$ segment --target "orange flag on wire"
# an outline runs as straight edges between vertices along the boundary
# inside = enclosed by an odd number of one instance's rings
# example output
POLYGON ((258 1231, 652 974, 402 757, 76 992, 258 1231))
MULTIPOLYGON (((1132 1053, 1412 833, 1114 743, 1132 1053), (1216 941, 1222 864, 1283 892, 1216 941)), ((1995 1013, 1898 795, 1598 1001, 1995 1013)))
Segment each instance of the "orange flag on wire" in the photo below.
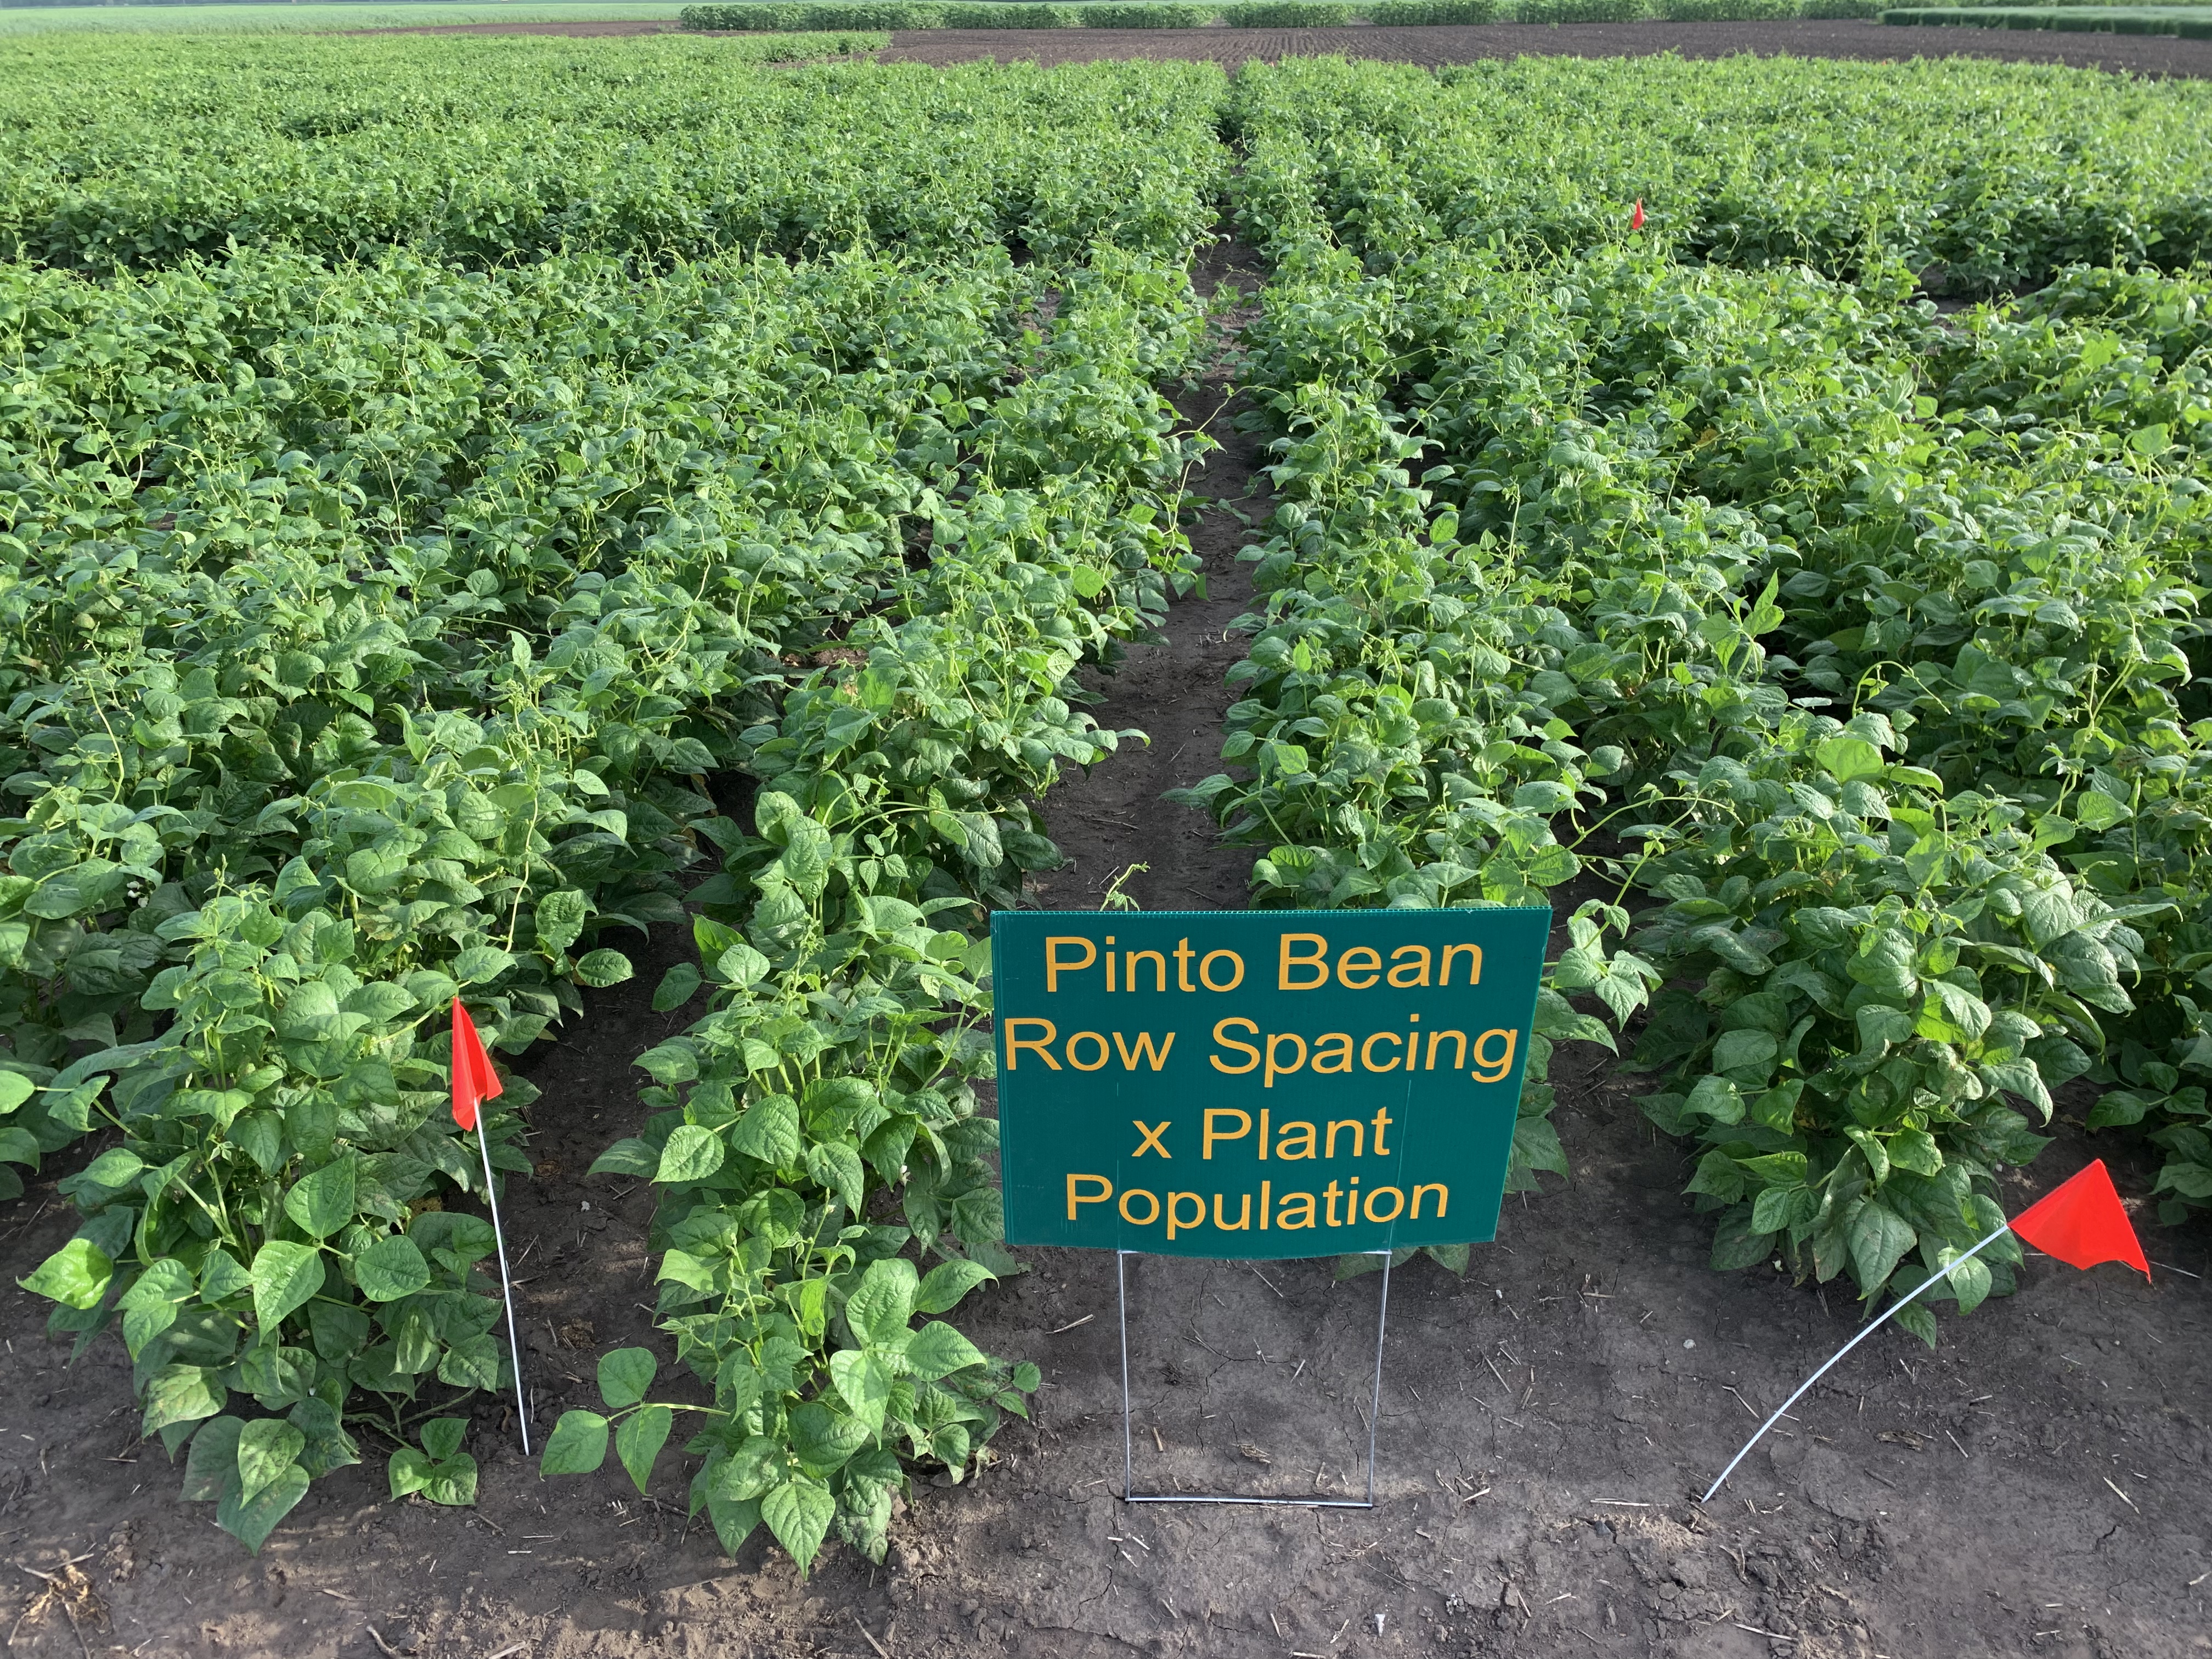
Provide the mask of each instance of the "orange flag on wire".
POLYGON ((2082 1270, 2106 1261, 2122 1261, 2149 1276, 2149 1265, 2102 1159, 2094 1161, 2010 1221, 2011 1229, 2019 1237, 2045 1254, 2082 1270))
POLYGON ((478 1103, 500 1096, 504 1089, 468 1013, 457 995, 453 1002, 452 1063, 452 1109, 456 1124, 465 1131, 477 1127, 478 1103))
POLYGON ((1635 204, 1631 223, 1632 230, 1641 229, 1645 221, 1645 213, 1643 201, 1638 198, 1635 204))

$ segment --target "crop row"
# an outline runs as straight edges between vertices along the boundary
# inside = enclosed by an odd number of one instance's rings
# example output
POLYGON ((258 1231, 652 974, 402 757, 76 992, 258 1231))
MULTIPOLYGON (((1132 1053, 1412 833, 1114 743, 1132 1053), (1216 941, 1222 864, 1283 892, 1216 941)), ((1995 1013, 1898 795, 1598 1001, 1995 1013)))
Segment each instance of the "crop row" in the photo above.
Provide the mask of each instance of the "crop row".
POLYGON ((1238 189, 1240 223, 1266 246, 1319 233, 1337 235, 1379 270, 1444 240, 1478 247, 1494 240, 1522 258, 1571 253, 1627 236, 1632 204, 1643 202, 1646 238, 1680 258, 1733 264, 1799 264, 1843 278, 1895 261, 1958 292, 2011 291, 2071 264, 2186 265, 2212 257, 2212 205, 2191 183, 2212 161, 2212 91, 2201 82, 2140 82, 2053 67, 1924 62, 1882 65, 1771 60, 1751 73, 1740 64, 1653 58, 1624 64, 1553 58, 1478 64, 1422 76, 1385 65, 1297 60, 1243 72, 1231 114, 1249 158, 1238 189))
POLYGON ((655 266, 734 251, 802 257, 895 245, 914 258, 963 257, 1004 243, 1048 261, 1079 258, 1095 240, 1173 252, 1211 227, 1224 159, 1213 125, 1225 78, 1214 65, 1103 65, 1085 70, 830 66, 764 73, 694 36, 626 41, 617 53, 587 40, 410 38, 187 41, 64 37, 25 43, 0 75, 9 112, 0 134, 0 257, 82 269, 153 268, 240 246, 276 246, 349 259, 391 245, 474 268, 596 250, 655 266))
MULTIPOLYGON (((876 1541, 899 1476, 894 1440, 960 1466, 1022 1379, 934 1327, 890 1389, 841 1411, 814 1399, 854 1284, 917 1232, 946 1252, 997 1236, 967 1080, 988 1050, 942 1020, 979 1012, 969 935, 923 921, 951 902, 963 924, 1054 856, 1026 807, 1066 757, 1088 763, 1112 747, 1073 707, 1073 665, 1140 628, 1183 570, 1171 488, 1183 463, 1144 375, 1176 344, 1181 283, 1108 252, 1043 341, 1032 326, 1045 277, 997 258, 917 273, 883 262, 700 264, 643 286, 611 262, 568 259, 480 278, 397 255, 371 271, 265 255, 118 287, 17 269, 6 289, 10 792, 22 800, 3 883, 11 1066, 6 1153, 27 1164, 90 1128, 112 1144, 64 1187, 87 1219, 29 1282, 85 1340, 119 1316, 149 1433, 192 1449, 186 1491, 256 1547, 318 1474, 356 1459, 364 1423, 398 1438, 421 1394, 495 1387, 504 1362, 478 1278, 489 1229, 434 1200, 481 1184, 443 1109, 443 1009, 465 994, 494 1047, 516 1052, 629 968, 609 933, 680 918, 674 874, 711 843, 742 860, 772 842, 781 862, 720 891, 748 935, 702 919, 708 973, 732 1000, 696 1038, 714 1062, 649 1061, 735 1148, 718 1171, 680 1134, 674 1237, 702 1252, 709 1210, 751 1271, 683 1350, 720 1387, 747 1350, 775 1386, 723 1406, 720 1453, 773 1437, 786 1462, 695 1490, 733 1546, 761 1512, 804 1562, 833 1503, 848 1536, 876 1541), (734 769, 760 778, 759 842, 715 813, 702 780, 734 769), (864 1218, 873 1194, 911 1178, 910 1230, 864 1218)), ((941 1312, 983 1273, 936 1274, 919 1304, 941 1312)), ((495 1161, 521 1170, 511 1114, 495 1122, 495 1161)), ((878 1375, 894 1340, 878 1311, 868 1326, 878 1375)))
MULTIPOLYGON (((1583 860, 1610 885, 1647 892, 1632 956, 1665 981, 1632 1063, 1663 1075, 1646 1109, 1703 1152, 1691 1189, 1721 1216, 1716 1266, 1777 1259, 1822 1280, 1848 1270, 1868 1297, 1916 1282, 1990 1229, 1996 1173, 2039 1146, 2018 1106, 2047 1120, 2054 1088, 2083 1073, 2109 1085, 2091 1124, 2156 1121, 2170 1212, 2212 1197, 2201 1064, 2207 712, 2191 665, 2206 576, 2212 389, 2200 279, 2079 270, 2026 301, 1941 323, 1894 266, 1837 286, 1801 272, 1682 266, 1658 250, 1603 248, 1522 265, 1495 244, 1414 251, 1393 218, 1367 246, 1347 215, 1344 248, 1274 181, 1249 174, 1243 210, 1279 260, 1249 367, 1268 408, 1285 505, 1258 556, 1265 609, 1225 754, 1249 770, 1200 789, 1232 832, 1273 844, 1255 874, 1264 902, 1376 903, 1570 879, 1583 860)), ((1632 999, 1595 957, 1559 966, 1559 989, 1586 977, 1618 1014, 1632 999)), ((1956 1280, 1965 1306, 2008 1281, 2003 1261, 1956 1280)), ((1579 948, 1608 913, 1583 906, 1579 948)))
POLYGON ((1684 21, 1747 21, 1875 16, 1881 0, 736 0, 732 3, 686 6, 679 15, 684 29, 704 32, 837 29, 1134 29, 1340 27, 1361 22, 1387 27, 1637 21, 1655 18, 1684 21))

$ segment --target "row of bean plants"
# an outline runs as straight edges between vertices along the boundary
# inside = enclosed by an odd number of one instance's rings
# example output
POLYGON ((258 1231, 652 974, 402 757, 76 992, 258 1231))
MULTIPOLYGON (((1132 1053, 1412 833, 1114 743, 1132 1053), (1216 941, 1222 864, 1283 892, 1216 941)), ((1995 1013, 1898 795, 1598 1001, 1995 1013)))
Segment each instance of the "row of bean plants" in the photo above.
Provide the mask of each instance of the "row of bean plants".
POLYGON ((760 788, 750 832, 721 827, 724 872, 694 892, 700 963, 672 969, 656 1000, 671 1009, 706 994, 710 1012, 642 1057, 653 1116, 594 1167, 656 1182, 660 1322, 712 1401, 647 1399, 655 1363, 647 1350, 623 1350, 601 1364, 604 1411, 570 1410, 544 1454, 548 1473, 597 1469, 612 1445, 641 1487, 678 1413, 702 1416, 691 1492, 731 1549, 763 1522, 804 1569, 833 1534, 880 1560, 905 1453, 960 1471, 1038 1377, 1035 1366, 988 1360, 947 1324, 909 1320, 948 1310, 973 1285, 1018 1266, 1002 1247, 994 1120, 976 1115, 974 1080, 990 1074, 988 908, 1018 903, 1024 873, 1058 862, 1030 808, 1065 763, 1094 764, 1123 738, 1082 714, 1077 666, 1112 662, 1127 641, 1149 636, 1196 568, 1179 523, 1182 477, 1197 453, 1153 382, 1192 363, 1206 328, 1179 267, 1107 259, 1073 278, 1030 375, 963 435, 975 459, 969 488, 932 506, 927 561, 846 636, 836 663, 789 690, 775 714, 741 734, 737 764, 760 788))
POLYGON ((894 245, 914 258, 955 257, 1005 243, 1042 260, 1077 259, 1102 239, 1128 247, 1183 246, 1213 223, 1224 156, 1213 127, 1225 77, 1213 64, 1110 64, 1043 72, 1030 67, 828 65, 764 73, 699 37, 668 35, 620 44, 544 38, 39 39, 12 46, 0 79, 0 257, 90 270, 155 267, 239 246, 271 246, 353 258, 392 245, 476 268, 564 252, 605 252, 652 264, 738 250, 800 256, 894 245))
MULTIPOLYGON (((2212 416, 2198 280, 2076 270, 2032 300, 1940 321, 1893 264, 1859 270, 1848 287, 1784 267, 1747 273, 1680 263, 1658 246, 1547 254, 1490 237, 1419 251, 1397 210, 1416 187, 1367 175, 1377 222, 1328 209, 1334 181, 1295 136, 1328 100, 1282 99, 1285 84, 1328 85, 1304 70, 1247 77, 1246 136, 1279 165, 1243 175, 1241 210, 1280 266, 1249 347, 1288 501, 1257 556, 1267 602, 1226 754, 1243 769, 1199 791, 1236 832, 1273 844, 1255 871, 1263 902, 1387 902, 1591 872, 1649 895, 1628 970, 1665 977, 1634 1062, 1664 1074, 1650 1114, 1701 1150, 1692 1189, 1720 1218, 1717 1266, 1778 1259, 1823 1280, 1848 1270, 1869 1298, 1917 1281, 1994 1224, 1994 1173, 2033 1155, 2055 1086, 2085 1073, 2108 1085, 2090 1123, 2154 1122, 2170 1215, 2212 1196, 2198 1000, 2204 997, 2201 693, 2193 689, 2212 416)), ((2009 1282, 2002 1259, 1954 1281, 1962 1306, 2009 1282)), ((1340 106, 1393 88, 1344 68, 1340 106)), ((1611 913, 1585 905, 1572 943, 1591 948, 1611 913)), ((1605 974, 1591 953, 1557 984, 1605 974)), ((1607 1001, 1631 1002, 1619 957, 1607 1001)))
MULTIPOLYGON (((722 1009, 687 1109, 737 1135, 720 1180, 678 1144, 667 1225, 751 1264, 683 1347, 721 1400, 697 1500, 734 1547, 761 1515, 804 1564, 831 1525, 879 1554, 903 1443, 959 1471, 1033 1378, 983 1358, 946 1325, 889 1324, 880 1287, 913 1279, 902 1308, 941 1313, 1004 1258, 967 1080, 977 1065, 976 910, 1054 856, 1028 815, 1060 757, 1092 762, 1113 744, 1074 709, 1073 662, 1105 658, 1186 579, 1174 493, 1185 459, 1149 382, 1181 368, 1196 326, 1180 268, 1113 240, 1187 252, 1203 188, 1139 178, 1060 110, 1049 140, 973 155, 1000 184, 916 264, 851 251, 815 265, 724 257, 654 274, 631 242, 471 276, 429 217, 414 249, 331 268, 327 242, 100 279, 21 264, 0 272, 10 391, 0 413, 9 794, 0 1157, 30 1166, 88 1131, 112 1143, 64 1184, 86 1223, 29 1280, 83 1342, 119 1319, 149 1432, 190 1452, 185 1492, 255 1547, 321 1473, 357 1459, 364 1425, 392 1437, 504 1375, 481 1266, 489 1228, 444 1202, 481 1184, 442 1108, 444 1006, 465 994, 495 1048, 517 1053, 630 968, 609 931, 681 919, 678 872, 716 849, 732 860, 696 924, 722 1009), (741 1114, 758 1018, 805 1066, 783 1098, 741 1114), (832 1413, 830 1351, 854 1332, 884 1392, 832 1413), (713 774, 760 779, 758 841, 714 811, 713 774), (871 1197, 912 1179, 908 1231, 861 1217, 871 1197), (924 1279, 896 1256, 911 1231, 951 1260, 924 1279), (999 237, 1076 262, 1015 265, 999 237), (781 1130, 802 1103, 806 1138, 779 1158, 781 1130), (750 1352, 764 1382, 739 1399, 734 1367, 750 1352), (823 930, 810 945, 788 938, 796 907, 823 930)), ((1059 94, 1030 71, 940 88, 893 76, 850 94, 897 129, 1034 124, 1059 94)), ((1114 137, 1219 87, 1176 71, 1091 77, 1088 118, 1114 137)), ((452 1418, 392 1460, 392 1485, 464 1499, 473 1488, 452 1418)), ((649 1406, 614 1437, 642 1483, 669 1414, 649 1406)), ((901 175, 854 173, 896 236, 901 175)), ((507 1111, 494 1121, 496 1162, 526 1170, 507 1111)), ((255 113, 300 111, 312 75, 255 113)), ((580 1462, 572 1426, 550 1468, 580 1462)))
POLYGON ((1887 65, 1780 59, 1759 63, 1526 58, 1425 72, 1307 58, 1245 70, 1229 115, 1248 156, 1237 191, 1243 231, 1263 246, 1329 232, 1380 271, 1441 241, 1498 242, 1525 258, 1567 253, 1632 235, 1632 204, 1644 204, 1642 237, 1683 258, 1741 265, 1794 263, 1846 279, 1898 262, 1959 295, 2013 291, 2074 263, 2182 268, 2212 258, 2212 200, 2197 184, 2212 161, 2212 89, 2201 82, 2139 82, 2056 66, 1926 61, 1887 65))

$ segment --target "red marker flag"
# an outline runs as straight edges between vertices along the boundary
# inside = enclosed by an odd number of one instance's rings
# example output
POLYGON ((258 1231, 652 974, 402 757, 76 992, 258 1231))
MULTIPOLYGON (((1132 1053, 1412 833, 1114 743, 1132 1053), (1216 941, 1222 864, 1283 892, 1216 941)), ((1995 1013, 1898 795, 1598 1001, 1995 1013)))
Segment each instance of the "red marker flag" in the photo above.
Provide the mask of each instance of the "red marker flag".
POLYGON ((2149 1276, 2149 1265, 2103 1162, 2098 1159, 1906 1292, 1865 1327, 1790 1395, 1723 1470, 1700 1501, 1707 1503, 1756 1444, 1821 1377, 1849 1352, 1924 1291, 1947 1281, 1953 1271, 2008 1231, 2057 1260, 2082 1270, 2109 1261, 2126 1263, 2149 1276))
POLYGON ((500 1096, 504 1090, 470 1016, 457 995, 453 1002, 452 1063, 452 1110, 456 1124, 465 1131, 477 1127, 478 1103, 500 1096))
POLYGON ((2014 1234, 2044 1253, 2082 1270, 2108 1261, 2124 1262, 2149 1276, 2149 1264, 2102 1160, 2096 1160, 2010 1221, 2014 1234))
POLYGON ((1641 198, 1637 198, 1631 222, 1632 230, 1639 229, 1644 226, 1645 219, 1644 207, 1641 198))

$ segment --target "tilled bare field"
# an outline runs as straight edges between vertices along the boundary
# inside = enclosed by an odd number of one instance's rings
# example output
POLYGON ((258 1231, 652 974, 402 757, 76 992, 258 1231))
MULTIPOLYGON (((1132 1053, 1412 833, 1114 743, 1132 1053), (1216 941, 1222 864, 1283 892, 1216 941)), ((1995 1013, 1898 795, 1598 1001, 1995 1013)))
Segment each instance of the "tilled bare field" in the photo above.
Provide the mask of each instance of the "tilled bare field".
MULTIPOLYGON (((2212 42, 2157 37, 1957 28, 1905 29, 1855 21, 1703 23, 1655 21, 1615 24, 1290 29, 902 31, 880 60, 943 65, 986 59, 1056 64, 1121 59, 1200 60, 1229 65, 1291 57, 1332 55, 1435 66, 1528 55, 1607 57, 1675 52, 1690 58, 1718 58, 1742 52, 1875 61, 1949 57, 2070 64, 2155 76, 2212 76, 2212 42)), ((649 21, 482 23, 393 32, 476 34, 521 33, 583 37, 665 33, 675 24, 649 21)))

